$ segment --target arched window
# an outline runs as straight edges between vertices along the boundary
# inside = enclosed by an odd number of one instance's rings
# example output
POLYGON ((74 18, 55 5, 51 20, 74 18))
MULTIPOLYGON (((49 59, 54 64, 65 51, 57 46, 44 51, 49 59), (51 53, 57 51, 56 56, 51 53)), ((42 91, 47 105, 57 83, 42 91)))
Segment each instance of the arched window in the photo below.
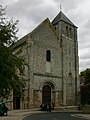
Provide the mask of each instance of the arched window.
POLYGON ((68 26, 66 26, 66 36, 68 36, 68 26))
POLYGON ((69 81, 68 81, 71 86, 72 83, 72 75, 73 74, 69 73, 69 81))
POLYGON ((46 61, 50 62, 51 60, 51 54, 50 50, 47 50, 46 53, 46 61))
POLYGON ((55 30, 58 28, 54 27, 55 30))
POLYGON ((72 32, 71 28, 69 28, 69 33, 71 39, 72 36, 72 32))

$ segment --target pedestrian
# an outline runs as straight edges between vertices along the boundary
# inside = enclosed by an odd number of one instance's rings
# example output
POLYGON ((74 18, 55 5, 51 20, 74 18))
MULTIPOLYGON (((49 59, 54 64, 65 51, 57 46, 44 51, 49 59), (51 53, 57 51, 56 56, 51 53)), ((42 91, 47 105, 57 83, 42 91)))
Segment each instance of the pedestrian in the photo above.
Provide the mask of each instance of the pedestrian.
POLYGON ((78 109, 80 112, 81 108, 81 105, 79 103, 78 105, 78 109))
POLYGON ((44 112, 44 104, 43 102, 40 106, 42 112, 43 110, 44 112))
POLYGON ((46 112, 47 109, 47 103, 44 104, 45 110, 46 112))
POLYGON ((53 101, 52 106, 52 110, 54 110, 55 105, 53 101))
POLYGON ((49 110, 49 104, 47 104, 47 113, 49 110))
POLYGON ((40 106, 40 107, 42 111, 42 103, 40 106))
POLYGON ((49 109, 50 113, 52 108, 50 102, 49 104, 49 109))

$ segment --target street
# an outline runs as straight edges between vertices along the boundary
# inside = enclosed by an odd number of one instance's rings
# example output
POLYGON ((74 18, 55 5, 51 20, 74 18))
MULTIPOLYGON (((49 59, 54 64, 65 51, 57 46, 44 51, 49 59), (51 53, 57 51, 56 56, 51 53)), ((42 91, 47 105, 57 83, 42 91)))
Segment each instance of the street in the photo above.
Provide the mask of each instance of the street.
POLYGON ((70 112, 72 113, 68 112, 44 112, 46 113, 42 113, 32 114, 24 118, 23 120, 86 120, 86 119, 75 117, 73 116, 77 113, 74 113, 70 112))

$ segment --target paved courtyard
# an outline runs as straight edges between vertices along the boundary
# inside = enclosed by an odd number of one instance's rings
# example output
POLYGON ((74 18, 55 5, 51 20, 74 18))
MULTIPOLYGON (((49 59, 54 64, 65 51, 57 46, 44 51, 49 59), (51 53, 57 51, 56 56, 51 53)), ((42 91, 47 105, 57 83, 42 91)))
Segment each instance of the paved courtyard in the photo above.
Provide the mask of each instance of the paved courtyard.
MULTIPOLYGON (((39 113, 43 113, 46 111, 41 111, 38 109, 28 109, 24 110, 14 110, 8 111, 8 116, 0 116, 0 120, 21 120, 25 117, 30 114, 39 113)), ((76 110, 77 113, 76 114, 72 114, 73 118, 74 117, 84 118, 90 120, 90 114, 82 114, 81 112, 77 111, 76 110)), ((51 112, 57 112, 55 111, 62 112, 64 111, 65 112, 76 112, 73 110, 68 110, 70 109, 62 110, 64 109, 59 110, 61 109, 57 109, 51 112)))

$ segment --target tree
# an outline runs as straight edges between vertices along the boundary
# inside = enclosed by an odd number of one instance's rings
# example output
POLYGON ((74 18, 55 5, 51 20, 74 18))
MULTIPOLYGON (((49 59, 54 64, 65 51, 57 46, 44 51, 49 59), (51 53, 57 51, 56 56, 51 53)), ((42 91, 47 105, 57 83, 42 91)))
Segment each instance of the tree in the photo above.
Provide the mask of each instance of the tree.
POLYGON ((81 72, 80 73, 80 78, 83 79, 84 84, 89 84, 90 82, 90 69, 88 67, 87 69, 81 72))
POLYGON ((83 104, 87 103, 85 104, 90 104, 90 69, 89 68, 85 70, 80 73, 80 77, 81 83, 80 88, 81 90, 80 89, 81 93, 81 103, 83 104))
POLYGON ((2 7, 2 5, 0 5, 0 97, 5 97, 9 94, 11 89, 13 89, 17 91, 18 91, 19 95, 21 92, 23 87, 25 87, 25 83, 23 79, 24 64, 24 60, 19 58, 12 53, 12 49, 11 45, 15 43, 17 40, 16 34, 18 30, 16 26, 18 22, 18 21, 13 22, 13 20, 8 20, 5 15, 6 15, 5 12, 5 8, 2 7))

